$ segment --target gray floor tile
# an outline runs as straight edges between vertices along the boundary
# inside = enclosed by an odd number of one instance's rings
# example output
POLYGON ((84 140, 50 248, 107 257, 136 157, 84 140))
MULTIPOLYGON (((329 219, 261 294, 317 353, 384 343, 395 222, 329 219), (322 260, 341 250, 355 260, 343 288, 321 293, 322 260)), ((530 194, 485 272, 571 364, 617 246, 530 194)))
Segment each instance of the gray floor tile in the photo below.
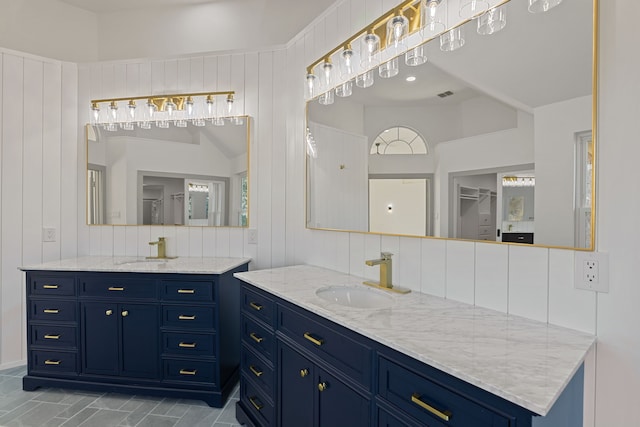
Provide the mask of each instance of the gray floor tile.
POLYGON ((128 414, 127 412, 105 409, 99 409, 98 411, 84 421, 78 426, 85 427, 114 427, 118 425, 128 414))
POLYGON ((174 427, 179 420, 179 418, 156 415, 149 414, 138 423, 135 427, 174 427))
POLYGON ((63 427, 77 427, 81 425, 81 424, 100 410, 96 408, 84 408, 72 417, 62 424, 63 427))
POLYGON ((176 425, 176 427, 212 427, 214 423, 220 415, 222 411, 221 409, 204 407, 191 407, 179 421, 176 425))
POLYGON ((22 427, 40 427, 47 424, 61 412, 68 408, 68 405, 62 405, 54 403, 39 403, 28 411, 21 415, 13 418, 10 422, 6 423, 7 427, 19 426, 22 427))
POLYGON ((120 394, 108 394, 98 398, 88 406, 95 408, 117 410, 124 406, 128 402, 132 399, 132 396, 120 394))

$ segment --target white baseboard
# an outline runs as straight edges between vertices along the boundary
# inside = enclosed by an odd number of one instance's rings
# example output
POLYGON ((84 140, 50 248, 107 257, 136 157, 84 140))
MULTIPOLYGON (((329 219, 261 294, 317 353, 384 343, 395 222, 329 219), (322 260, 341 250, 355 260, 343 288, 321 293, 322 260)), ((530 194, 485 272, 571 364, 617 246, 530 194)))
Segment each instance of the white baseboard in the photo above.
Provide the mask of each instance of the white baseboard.
POLYGON ((0 371, 8 369, 10 369, 21 366, 25 366, 27 363, 27 359, 13 362, 4 363, 0 364, 0 371))

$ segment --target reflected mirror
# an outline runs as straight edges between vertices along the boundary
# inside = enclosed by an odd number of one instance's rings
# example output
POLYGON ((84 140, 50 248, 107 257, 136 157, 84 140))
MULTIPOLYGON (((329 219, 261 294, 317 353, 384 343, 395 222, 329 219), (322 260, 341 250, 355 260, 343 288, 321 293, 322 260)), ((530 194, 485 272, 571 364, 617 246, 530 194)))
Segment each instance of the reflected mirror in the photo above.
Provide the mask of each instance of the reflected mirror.
POLYGON ((221 126, 207 122, 205 126, 195 126, 190 122, 184 127, 171 126, 167 128, 152 126, 148 129, 136 127, 132 130, 120 129, 110 132, 102 126, 87 125, 87 222, 91 225, 107 224, 120 225, 179 225, 202 226, 233 226, 246 227, 248 223, 248 179, 249 118, 243 116, 227 121, 221 126))
POLYGON ((526 0, 511 0, 502 6, 506 11, 506 27, 491 35, 480 35, 477 18, 461 26, 465 45, 453 51, 442 51, 438 37, 423 45, 427 62, 417 66, 406 65, 404 55, 399 57, 399 73, 393 78, 382 78, 376 68, 372 87, 362 88, 353 83, 351 96, 345 97, 337 89, 332 103, 322 96, 307 103, 307 228, 524 243, 557 247, 593 249, 595 103, 593 95, 595 61, 593 57, 594 3, 587 1, 565 1, 545 13, 528 13, 526 0))

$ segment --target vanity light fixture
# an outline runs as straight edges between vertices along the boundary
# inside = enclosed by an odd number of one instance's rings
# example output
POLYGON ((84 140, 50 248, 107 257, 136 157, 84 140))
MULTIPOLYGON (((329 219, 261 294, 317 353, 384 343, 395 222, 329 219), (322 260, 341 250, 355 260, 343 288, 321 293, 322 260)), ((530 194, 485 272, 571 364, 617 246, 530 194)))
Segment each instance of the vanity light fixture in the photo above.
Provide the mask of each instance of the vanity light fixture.
MULTIPOLYGON (((477 32, 482 35, 490 35, 502 30, 506 25, 506 4, 511 0, 405 0, 387 12, 312 63, 306 68, 305 87, 305 100, 317 99, 321 104, 328 105, 334 103, 334 96, 343 97, 352 95, 353 80, 357 87, 366 88, 374 85, 374 73, 377 68, 380 78, 391 78, 399 73, 399 57, 404 55, 405 63, 410 66, 417 66, 426 63, 425 44, 438 37, 441 51, 452 52, 465 45, 464 29, 463 25, 472 20, 477 20, 477 32), (339 66, 334 67, 333 61, 339 66), (354 45, 359 47, 354 50, 354 45)), ((528 0, 530 12, 546 11, 558 5, 562 0, 528 0)))
POLYGON ((502 187, 535 187, 535 177, 529 176, 504 176, 502 180, 502 187))
POLYGON ((136 125, 144 129, 150 129, 153 122, 159 128, 167 128, 172 124, 178 127, 185 127, 190 123, 196 126, 204 126, 207 120, 219 125, 224 125, 225 120, 237 124, 242 124, 243 120, 233 116, 234 91, 224 91, 222 92, 214 92, 145 96, 92 100, 90 109, 91 113, 90 119, 91 125, 102 125, 105 130, 114 131, 118 129, 133 130, 136 125), (219 97, 225 97, 226 101, 221 103, 220 111, 217 111, 215 100, 219 97), (135 103, 139 100, 145 100, 145 107, 140 112, 135 103), (108 105, 102 114, 101 104, 108 105), (126 108, 119 108, 121 102, 126 108))

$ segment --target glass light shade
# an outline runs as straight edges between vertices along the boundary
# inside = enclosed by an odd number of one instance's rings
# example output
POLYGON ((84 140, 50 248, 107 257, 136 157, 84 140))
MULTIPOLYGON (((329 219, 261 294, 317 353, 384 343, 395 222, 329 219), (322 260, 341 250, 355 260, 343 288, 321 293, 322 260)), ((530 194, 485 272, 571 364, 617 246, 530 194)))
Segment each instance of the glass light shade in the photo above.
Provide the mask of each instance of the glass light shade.
POLYGON ((488 1, 484 0, 462 0, 460 4, 460 8, 459 13, 460 17, 464 19, 469 19, 474 18, 481 14, 485 12, 489 9, 489 5, 488 1))
POLYGON ((352 95, 353 89, 353 80, 349 80, 349 81, 342 83, 344 84, 338 85, 335 89, 335 95, 341 97, 347 97, 352 95))
POLYGON ((213 119, 213 121, 212 121, 215 126, 224 126, 224 119, 222 117, 218 117, 218 118, 213 119))
POLYGON ((361 45, 361 64, 364 69, 368 70, 378 65, 379 61, 378 55, 379 57, 380 40, 379 36, 374 33, 368 33, 362 38, 361 45))
POLYGON ((395 57, 379 66, 379 73, 380 77, 385 78, 390 78, 396 76, 399 72, 399 62, 398 57, 395 57))
POLYGON ((185 111, 188 118, 191 119, 194 115, 194 104, 193 99, 192 97, 188 97, 185 103, 185 111))
POLYGON ((202 127, 206 125, 206 121, 205 120, 201 118, 196 118, 198 119, 194 119, 193 124, 198 127, 202 127))
POLYGON ((443 17, 446 16, 446 5, 440 0, 422 0, 421 15, 421 26, 420 31, 424 39, 429 39, 441 33, 446 29, 443 21, 443 17))
POLYGON ((400 53, 401 50, 406 49, 405 42, 405 38, 408 32, 408 19, 400 14, 394 16, 388 20, 387 25, 387 46, 396 49, 396 53, 400 53))
POLYGON ((138 123, 138 126, 142 129, 147 129, 145 130, 151 129, 151 122, 149 121, 142 121, 138 123))
POLYGON ((313 73, 309 73, 306 75, 305 84, 305 96, 308 100, 309 99, 313 98, 315 95, 315 83, 316 77, 313 73))
POLYGON ((242 125, 244 124, 244 120, 243 117, 239 116, 235 116, 237 117, 234 117, 233 122, 236 125, 242 125))
POLYGON ((169 121, 167 120, 160 120, 156 122, 156 126, 160 128, 169 128, 169 121))
POLYGON ((356 73, 356 55, 349 45, 343 51, 340 58, 340 75, 342 79, 348 78, 352 78, 356 73))
POLYGON ((356 86, 363 88, 366 88, 372 86, 374 82, 374 79, 373 70, 370 70, 366 72, 357 76, 356 79, 356 86))
POLYGON ((499 7, 497 8, 493 8, 488 11, 477 19, 477 30, 478 34, 483 35, 490 35, 495 33, 503 29, 506 25, 506 9, 503 7, 499 7))
POLYGON ((215 110, 214 105, 214 101, 213 97, 209 95, 206 99, 205 104, 205 111, 206 117, 210 118, 214 116, 215 110))
POLYGON ((175 126, 178 127, 183 128, 187 127, 187 121, 183 119, 180 119, 175 121, 175 126))
POLYGON ((321 81, 321 85, 323 89, 331 89, 333 85, 333 65, 330 61, 326 60, 322 65, 321 81))
POLYGON ((173 118, 176 110, 176 105, 172 100, 168 100, 165 105, 165 110, 169 119, 173 118))
POLYGON ((114 101, 112 101, 109 106, 109 120, 112 121, 117 121, 118 115, 118 106, 116 102, 114 101))
POLYGON ((121 127, 123 130, 127 130, 130 131, 134 130, 134 124, 131 122, 123 122, 125 123, 121 123, 121 127))
POLYGON ((424 53, 424 45, 419 45, 414 48, 407 51, 405 55, 405 61, 406 65, 411 66, 416 66, 421 65, 427 62, 427 57, 424 53))
POLYGON ((91 107, 91 122, 94 124, 99 122, 100 116, 100 110, 99 106, 95 103, 93 103, 91 107))
POLYGON ((563 1, 561 0, 529 0, 528 3, 529 3, 528 10, 532 13, 536 13, 545 12, 558 5, 563 1))
POLYGON ((440 49, 443 51, 448 52, 456 50, 463 46, 465 42, 463 29, 461 25, 448 31, 440 35, 440 49))
POLYGON ((330 105, 334 103, 334 91, 333 89, 326 92, 319 96, 318 101, 320 104, 325 105, 330 105))
POLYGON ((151 99, 149 99, 147 103, 147 117, 145 117, 149 120, 151 120, 156 111, 156 107, 154 103, 153 103, 151 99))
POLYGON ((231 116, 233 113, 233 109, 234 99, 232 95, 228 95, 227 97, 226 104, 226 112, 227 116, 231 116))
POLYGON ((130 100, 128 104, 128 108, 129 118, 130 120, 134 120, 135 118, 136 110, 136 106, 135 101, 131 100, 130 100))

